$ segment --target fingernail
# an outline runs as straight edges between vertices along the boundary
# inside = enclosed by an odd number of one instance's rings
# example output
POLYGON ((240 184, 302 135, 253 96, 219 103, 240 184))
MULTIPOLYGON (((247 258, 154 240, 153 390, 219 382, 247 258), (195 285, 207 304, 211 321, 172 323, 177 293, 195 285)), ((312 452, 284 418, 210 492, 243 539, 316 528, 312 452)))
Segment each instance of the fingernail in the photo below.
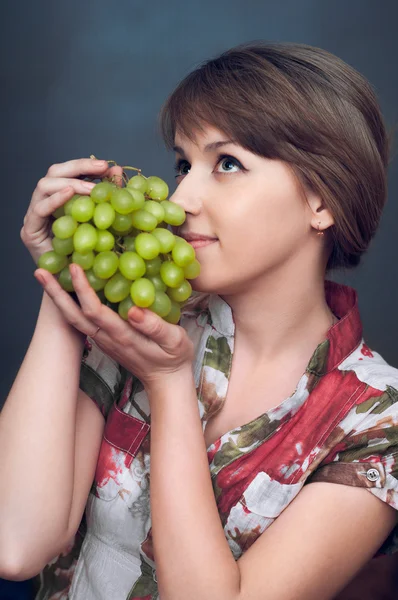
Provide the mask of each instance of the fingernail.
POLYGON ((34 273, 35 278, 39 281, 40 284, 45 285, 45 279, 42 274, 38 273, 34 273))
POLYGON ((134 307, 134 310, 129 312, 129 319, 130 319, 138 323, 143 321, 145 316, 144 312, 141 310, 134 307))

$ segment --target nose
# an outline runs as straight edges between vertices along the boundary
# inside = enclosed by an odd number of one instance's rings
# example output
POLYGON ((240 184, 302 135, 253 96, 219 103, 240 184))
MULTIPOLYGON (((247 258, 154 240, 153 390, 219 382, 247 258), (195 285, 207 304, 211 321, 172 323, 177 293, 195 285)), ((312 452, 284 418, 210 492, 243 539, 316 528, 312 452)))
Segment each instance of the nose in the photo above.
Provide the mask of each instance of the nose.
POLYGON ((191 174, 188 174, 183 177, 173 194, 169 198, 169 200, 181 206, 185 212, 194 215, 198 215, 202 208, 202 202, 200 194, 201 187, 198 181, 195 183, 191 174))

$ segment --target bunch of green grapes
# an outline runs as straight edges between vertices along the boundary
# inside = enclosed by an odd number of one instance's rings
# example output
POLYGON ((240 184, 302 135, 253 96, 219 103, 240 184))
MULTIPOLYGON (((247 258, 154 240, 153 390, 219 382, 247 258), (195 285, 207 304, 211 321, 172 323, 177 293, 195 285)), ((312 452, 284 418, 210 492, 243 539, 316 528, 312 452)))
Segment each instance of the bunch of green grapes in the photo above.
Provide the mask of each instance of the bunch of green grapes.
POLYGON ((120 187, 112 180, 105 179, 95 185, 89 196, 76 195, 54 212, 52 250, 39 257, 38 266, 58 276, 58 280, 63 289, 73 294, 74 290, 69 269, 69 263, 76 263, 82 267, 90 284, 101 300, 126 320, 128 311, 134 305, 150 309, 170 323, 179 323, 181 308, 191 295, 193 289, 188 281, 198 276, 201 270, 193 248, 185 239, 173 234, 170 226, 180 226, 186 219, 185 211, 178 205, 167 200, 169 192, 166 182, 156 176, 146 177, 140 173, 128 179, 124 170, 123 175, 124 186, 120 187))

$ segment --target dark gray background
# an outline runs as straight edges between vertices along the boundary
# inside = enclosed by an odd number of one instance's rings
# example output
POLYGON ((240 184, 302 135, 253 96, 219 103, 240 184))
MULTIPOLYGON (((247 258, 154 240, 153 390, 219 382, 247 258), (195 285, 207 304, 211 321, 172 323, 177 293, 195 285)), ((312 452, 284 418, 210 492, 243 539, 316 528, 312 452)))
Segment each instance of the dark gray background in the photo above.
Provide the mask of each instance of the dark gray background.
MULTIPOLYGON (((172 156, 165 151, 157 131, 157 114, 163 101, 180 79, 200 62, 238 43, 259 39, 305 43, 322 47, 336 54, 364 74, 375 87, 388 127, 395 126, 398 120, 398 38, 397 34, 398 4, 395 0, 357 0, 345 1, 293 0, 278 2, 255 0, 204 0, 200 2, 124 0, 113 2, 101 0, 35 1, 4 2, 0 27, 2 109, 0 115, 1 132, 3 225, 1 238, 2 274, 2 313, 0 405, 8 393, 33 334, 42 292, 33 277, 34 263, 20 240, 19 233, 31 195, 38 179, 44 176, 50 164, 92 154, 142 168, 144 173, 159 175, 173 185, 172 156)), ((396 202, 398 181, 396 157, 391 162, 389 180, 389 199, 378 234, 360 268, 346 274, 333 274, 332 278, 358 289, 361 314, 368 343, 393 365, 398 367, 398 349, 396 344, 398 291, 396 261, 398 247, 396 231, 398 212, 396 202)))

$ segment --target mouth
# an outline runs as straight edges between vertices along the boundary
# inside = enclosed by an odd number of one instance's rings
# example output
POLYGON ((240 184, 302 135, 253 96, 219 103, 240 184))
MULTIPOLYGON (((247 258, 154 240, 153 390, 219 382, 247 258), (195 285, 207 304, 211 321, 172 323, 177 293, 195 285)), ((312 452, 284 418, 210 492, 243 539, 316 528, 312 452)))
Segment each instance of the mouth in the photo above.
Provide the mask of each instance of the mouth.
POLYGON ((218 241, 217 239, 199 239, 197 240, 186 240, 195 250, 202 247, 210 245, 218 241))

